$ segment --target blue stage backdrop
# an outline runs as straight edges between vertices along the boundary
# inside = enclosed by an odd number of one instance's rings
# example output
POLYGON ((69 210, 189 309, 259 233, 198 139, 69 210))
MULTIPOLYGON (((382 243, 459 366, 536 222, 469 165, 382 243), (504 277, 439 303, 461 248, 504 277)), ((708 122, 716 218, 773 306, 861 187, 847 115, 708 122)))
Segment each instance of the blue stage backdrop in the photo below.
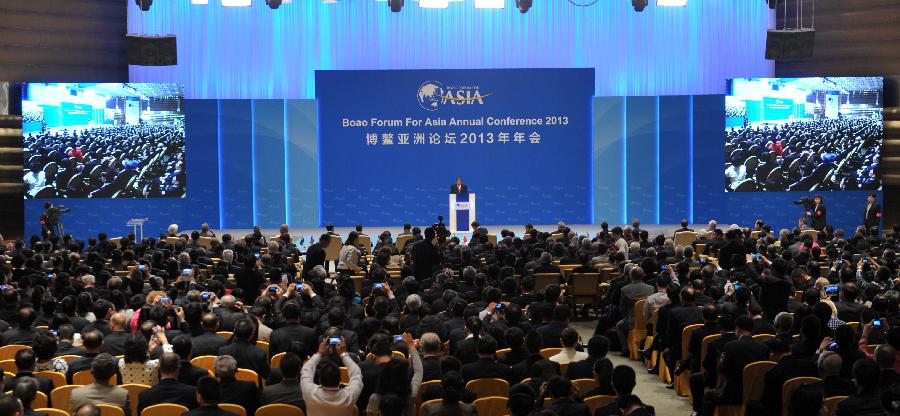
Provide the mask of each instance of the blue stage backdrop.
POLYGON ((392 225, 407 222, 425 224, 436 221, 437 214, 448 215, 448 191, 456 176, 461 176, 476 196, 477 220, 485 224, 552 223, 563 219, 571 223, 591 222, 591 103, 594 69, 498 69, 488 70, 330 71, 317 71, 316 89, 319 106, 321 208, 322 222, 349 227, 361 221, 374 225, 392 225))

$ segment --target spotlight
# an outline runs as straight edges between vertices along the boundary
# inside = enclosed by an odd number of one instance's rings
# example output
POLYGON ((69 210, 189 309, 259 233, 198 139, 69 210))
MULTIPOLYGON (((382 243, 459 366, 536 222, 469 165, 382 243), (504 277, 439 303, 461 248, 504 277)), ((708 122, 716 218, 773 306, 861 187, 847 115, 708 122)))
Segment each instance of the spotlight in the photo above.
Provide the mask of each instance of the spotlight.
POLYGON ((272 9, 277 9, 281 6, 282 2, 282 0, 266 0, 266 4, 272 9))
POLYGON ((631 0, 633 6, 636 12, 643 12, 643 11, 648 4, 649 0, 631 0))
POLYGON ((392 12, 400 12, 404 5, 404 0, 389 0, 389 5, 392 12))
POLYGON ((149 11, 150 7, 151 7, 153 0, 135 0, 135 3, 140 7, 141 11, 149 11))
POLYGON ((204 5, 208 4, 209 2, 209 0, 191 0, 191 4, 204 5))
POLYGON ((533 2, 533 0, 516 0, 516 5, 519 10, 522 14, 524 14, 528 12, 532 6, 533 2))

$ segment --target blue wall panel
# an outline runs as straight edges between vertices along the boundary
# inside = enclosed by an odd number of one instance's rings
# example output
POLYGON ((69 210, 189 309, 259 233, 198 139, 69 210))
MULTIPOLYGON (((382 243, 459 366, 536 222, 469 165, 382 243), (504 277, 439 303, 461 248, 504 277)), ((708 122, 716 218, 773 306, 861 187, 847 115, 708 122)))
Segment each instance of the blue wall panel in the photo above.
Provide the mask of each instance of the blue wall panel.
POLYGON ((255 202, 253 196, 252 118, 251 100, 220 100, 219 105, 219 123, 220 127, 219 136, 219 151, 221 158, 220 190, 224 217, 222 228, 249 228, 254 226, 253 210, 255 202))
MULTIPOLYGON (((289 215, 287 219, 290 226, 313 227, 320 225, 319 182, 319 156, 317 104, 314 100, 285 100, 285 154, 286 160, 285 164, 288 168, 286 177, 288 197, 287 203, 289 215)), ((336 161, 325 161, 326 168, 344 168, 336 161)))
POLYGON ((657 148, 657 127, 656 106, 658 101, 658 97, 628 97, 626 104, 626 144, 627 206, 626 214, 628 222, 635 218, 647 223, 656 223, 658 203, 657 197, 658 173, 656 168, 657 148))
POLYGON ((256 217, 254 222, 263 227, 276 227, 285 221, 286 190, 285 183, 286 164, 284 156, 285 152, 284 145, 284 100, 254 100, 253 105, 253 133, 255 184, 256 217))
POLYGON ((593 150, 594 222, 599 224, 604 221, 615 223, 627 221, 625 217, 624 194, 625 188, 624 161, 625 143, 623 139, 625 131, 625 113, 626 97, 594 97, 594 113, 593 150))
POLYGON ((658 163, 659 181, 659 223, 668 224, 674 224, 684 219, 689 219, 690 191, 691 183, 690 168, 691 155, 690 116, 691 96, 666 96, 659 98, 659 142, 658 163))

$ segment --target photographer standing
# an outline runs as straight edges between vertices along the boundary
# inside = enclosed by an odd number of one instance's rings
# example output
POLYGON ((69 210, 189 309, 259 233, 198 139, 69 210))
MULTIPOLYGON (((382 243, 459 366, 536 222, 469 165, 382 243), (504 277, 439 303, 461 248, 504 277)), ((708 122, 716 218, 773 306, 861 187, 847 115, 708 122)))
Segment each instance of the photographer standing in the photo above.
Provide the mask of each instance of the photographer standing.
POLYGON ((433 273, 440 265, 440 254, 433 241, 436 237, 436 232, 434 228, 425 228, 425 239, 415 244, 411 251, 413 266, 413 272, 416 279, 420 281, 431 278, 433 273))
POLYGON ((822 231, 825 227, 827 222, 826 219, 826 209, 823 202, 823 197, 820 195, 816 195, 814 198, 814 204, 811 211, 807 211, 806 214, 807 216, 811 217, 811 224, 812 228, 818 231, 822 231))
POLYGON ((867 202, 864 215, 864 224, 867 230, 871 232, 873 229, 875 234, 877 234, 879 229, 882 213, 881 205, 876 202, 876 193, 870 193, 867 197, 867 202))

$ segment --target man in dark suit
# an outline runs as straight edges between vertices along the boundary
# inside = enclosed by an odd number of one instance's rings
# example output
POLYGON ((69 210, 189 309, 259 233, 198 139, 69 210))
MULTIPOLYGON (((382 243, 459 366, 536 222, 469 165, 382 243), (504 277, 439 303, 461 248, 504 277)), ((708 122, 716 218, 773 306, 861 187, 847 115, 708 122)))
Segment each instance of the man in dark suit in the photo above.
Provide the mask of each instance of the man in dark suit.
POLYGON ((694 292, 693 288, 688 286, 681 289, 680 293, 681 305, 673 308, 669 312, 669 316, 667 328, 665 332, 666 336, 665 344, 667 348, 663 355, 667 361, 668 368, 679 369, 675 364, 683 358, 682 348, 682 337, 684 328, 690 325, 695 324, 702 323, 704 320, 701 309, 694 304, 694 292))
POLYGON ((719 370, 725 378, 724 384, 720 387, 706 392, 703 397, 702 404, 702 416, 713 416, 715 412, 715 407, 721 405, 742 404, 742 376, 744 367, 748 364, 769 359, 769 347, 763 343, 752 339, 753 319, 746 315, 737 318, 735 323, 737 339, 728 343, 724 348, 721 357, 721 363, 719 370))
POLYGON ((825 398, 837 396, 850 396, 856 392, 856 387, 852 380, 841 377, 840 374, 843 363, 842 357, 838 354, 832 351, 825 351, 820 355, 819 362, 819 376, 822 380, 813 384, 822 389, 825 398))
POLYGON ((24 307, 18 310, 18 322, 16 326, 2 333, 2 345, 7 345, 14 344, 30 346, 37 331, 32 327, 38 315, 32 307, 24 307))
POLYGON ((192 357, 192 342, 190 336, 186 335, 179 335, 170 342, 174 353, 180 357, 180 364, 178 378, 179 381, 190 386, 195 386, 200 378, 208 375, 208 370, 192 365, 190 361, 192 357))
POLYGON ((283 358, 279 367, 283 377, 280 383, 266 386, 263 390, 260 396, 260 406, 278 403, 292 405, 302 409, 306 408, 305 407, 300 386, 299 377, 301 365, 301 358, 295 354, 288 352, 283 358))
POLYGON ((694 230, 688 227, 689 223, 687 219, 682 219, 680 222, 680 228, 676 229, 674 233, 685 232, 693 232, 694 230))
POLYGON ((85 351, 83 356, 68 363, 68 369, 66 374, 67 382, 71 385, 73 375, 79 371, 91 369, 92 363, 95 357, 101 353, 103 342, 103 335, 97 330, 93 330, 82 334, 82 345, 85 351))
POLYGON ((782 409, 782 386, 787 380, 797 377, 818 377, 818 369, 815 363, 811 360, 807 358, 797 358, 790 355, 790 346, 780 342, 770 343, 771 351, 771 360, 778 363, 766 372, 764 379, 764 388, 761 396, 760 403, 763 409, 782 409))
POLYGON ((874 353, 874 359, 881 370, 879 385, 879 389, 883 390, 894 385, 900 384, 900 376, 894 368, 896 361, 896 349, 891 345, 886 343, 878 346, 874 353))
POLYGON ((110 328, 111 332, 104 338, 103 352, 105 352, 115 356, 124 354, 124 348, 125 340, 130 334, 125 331, 126 325, 126 319, 125 314, 121 312, 116 312, 110 319, 110 328))
POLYGON ((138 415, 147 407, 157 404, 164 403, 172 403, 182 405, 190 409, 197 407, 195 388, 191 386, 178 381, 180 361, 179 357, 173 353, 164 353, 159 360, 159 374, 160 378, 156 384, 147 390, 143 391, 139 394, 138 415))
POLYGON ((433 273, 440 265, 440 253, 437 248, 432 242, 436 237, 436 231, 430 227, 425 229, 425 239, 415 244, 412 249, 411 253, 413 261, 413 273, 415 278, 420 281, 431 278, 433 273))
POLYGON ((305 261, 303 265, 303 275, 308 275, 311 270, 316 266, 321 265, 324 267, 326 262, 326 255, 325 251, 331 242, 331 235, 327 233, 321 235, 319 240, 317 243, 313 244, 307 249, 305 261))
POLYGON ((434 333, 426 333, 421 336, 419 341, 421 348, 423 371, 423 382, 442 379, 441 358, 441 350, 442 346, 441 341, 438 335, 434 333))
POLYGON ((35 379, 38 383, 38 390, 50 397, 50 393, 55 387, 53 381, 43 377, 34 376, 34 370, 36 362, 36 356, 32 349, 24 349, 16 352, 15 357, 15 363, 17 371, 15 377, 10 378, 5 380, 3 391, 7 392, 13 389, 17 380, 23 377, 30 377, 35 379))
POLYGON ((861 322, 861 314, 865 308, 865 305, 856 301, 859 294, 859 288, 855 283, 849 282, 843 284, 840 290, 839 301, 834 303, 837 310, 837 317, 844 322, 861 322))
POLYGON ((497 378, 510 381, 510 375, 511 371, 510 367, 496 362, 495 357, 497 346, 496 341, 489 335, 484 335, 478 339, 478 347, 479 359, 474 362, 466 364, 461 367, 461 376, 465 382, 477 379, 486 378, 497 378))
POLYGON ((656 290, 651 286, 643 282, 645 274, 642 268, 638 267, 633 267, 629 273, 629 283, 621 288, 619 303, 619 310, 623 317, 616 325, 615 327, 622 349, 622 356, 629 356, 628 345, 628 334, 634 325, 634 305, 638 300, 647 298, 656 290))
POLYGON ((467 186, 468 185, 463 184, 462 177, 458 176, 454 185, 451 186, 450 191, 451 194, 467 193, 469 192, 467 186))
POLYGON ((562 331, 567 328, 572 315, 571 310, 568 305, 560 304, 555 307, 553 311, 553 321, 537 328, 535 331, 541 335, 544 344, 544 348, 562 348, 561 339, 562 331))
POLYGON ((234 339, 232 344, 224 346, 219 349, 218 355, 227 355, 232 357, 237 363, 237 367, 255 371, 263 380, 268 377, 270 369, 269 361, 265 351, 250 343, 251 338, 254 330, 254 324, 247 318, 239 320, 235 325, 234 332, 234 339))
POLYGON ((875 193, 869 193, 867 197, 867 203, 864 212, 864 224, 867 230, 870 231, 874 230, 876 234, 880 226, 881 221, 882 209, 880 204, 876 202, 876 197, 875 193))
POLYGON ((551 399, 551 403, 545 403, 545 409, 549 410, 554 414, 560 416, 590 416, 590 411, 587 405, 580 400, 577 401, 572 399, 572 384, 568 378, 557 376, 553 376, 547 383, 547 393, 549 393, 551 399))
POLYGON ((104 299, 99 299, 93 302, 92 307, 96 320, 83 328, 83 331, 87 331, 95 329, 99 331, 106 337, 111 331, 109 321, 109 319, 115 311, 114 305, 110 302, 104 299))
POLYGON ((370 337, 368 341, 368 348, 369 353, 373 354, 375 358, 364 360, 359 363, 360 370, 363 378, 363 388, 357 400, 357 407, 360 409, 366 409, 371 394, 375 392, 381 372, 385 365, 392 360, 392 352, 393 338, 389 335, 379 332, 370 337))
POLYGON ((242 405, 248 414, 253 414, 258 407, 259 399, 259 391, 255 383, 250 381, 238 381, 235 376, 238 368, 238 364, 234 357, 226 354, 222 354, 214 361, 214 372, 216 376, 220 381, 221 402, 242 405))
POLYGON ((704 322, 703 326, 693 331, 690 337, 688 351, 690 355, 688 363, 691 373, 699 373, 701 370, 703 357, 701 357, 702 347, 702 342, 705 337, 712 335, 719 334, 720 330, 718 323, 718 316, 715 304, 709 304, 701 307, 701 312, 704 322))
POLYGON ((220 383, 214 378, 208 376, 198 380, 196 399, 199 406, 183 415, 188 416, 238 416, 235 414, 224 410, 218 407, 219 399, 226 393, 220 390, 220 383))
POLYGON ((812 211, 807 211, 806 215, 811 217, 811 227, 818 231, 822 231, 827 223, 826 214, 826 208, 823 202, 823 197, 820 195, 816 195, 814 198, 814 205, 812 211))
POLYGON ((854 381, 857 387, 857 392, 846 399, 838 403, 835 415, 840 416, 870 415, 883 414, 878 387, 880 375, 880 370, 877 364, 872 360, 868 358, 863 358, 856 361, 853 367, 853 373, 854 381))
POLYGON ((295 301, 291 300, 284 303, 282 311, 282 315, 286 321, 284 326, 273 331, 270 338, 269 352, 270 358, 279 353, 287 351, 292 342, 302 342, 307 354, 312 355, 317 351, 318 345, 316 333, 313 329, 305 326, 299 323, 301 312, 300 305, 295 301))
POLYGON ((206 313, 201 318, 201 325, 203 329, 203 333, 197 336, 192 338, 192 354, 194 357, 208 355, 217 355, 220 348, 227 345, 228 341, 217 334, 219 323, 217 316, 212 313, 206 313))
MULTIPOLYGON (((573 380, 589 378, 594 379, 594 364, 599 360, 608 360, 607 355, 609 347, 609 339, 601 335, 594 335, 588 342, 587 348, 588 358, 581 361, 573 362, 569 364, 567 372, 565 375, 568 379, 573 380)), ((603 380, 609 380, 606 376, 603 380)))

